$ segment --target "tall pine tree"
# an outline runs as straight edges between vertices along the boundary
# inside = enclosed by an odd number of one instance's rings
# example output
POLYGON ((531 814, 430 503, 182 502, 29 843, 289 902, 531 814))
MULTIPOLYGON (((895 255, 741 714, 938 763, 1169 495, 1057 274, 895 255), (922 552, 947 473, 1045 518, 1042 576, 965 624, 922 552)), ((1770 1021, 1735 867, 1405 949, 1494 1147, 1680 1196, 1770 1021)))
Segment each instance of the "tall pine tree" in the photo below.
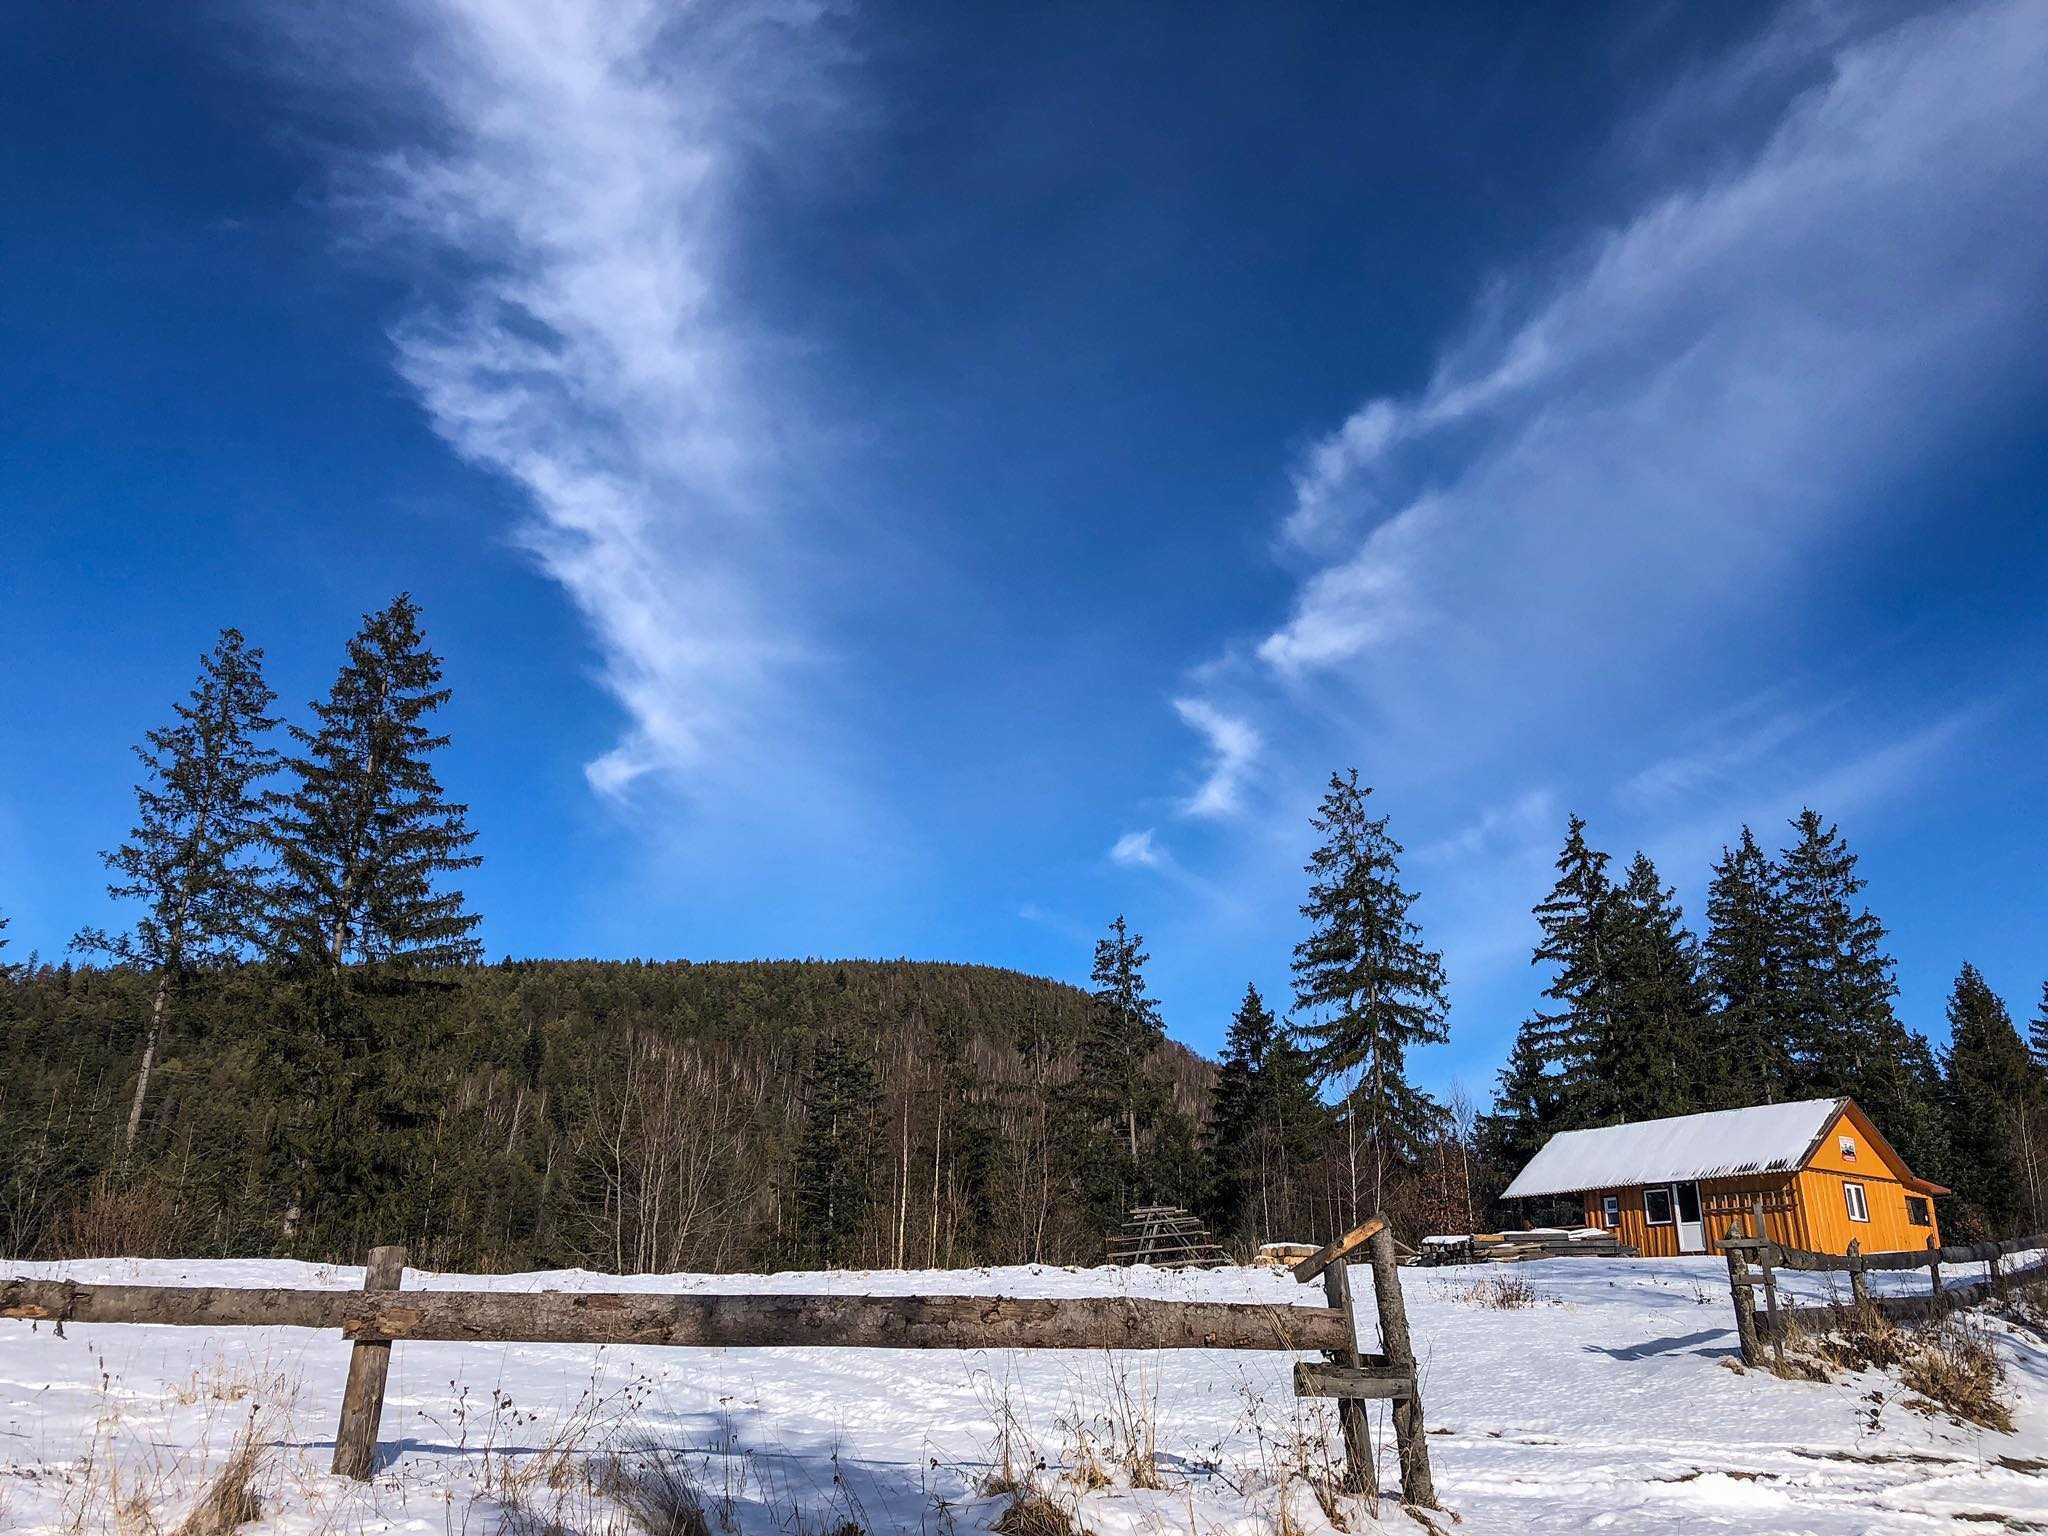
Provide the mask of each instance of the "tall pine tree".
POLYGON ((2038 1208, 2040 1189, 2028 1139, 2030 1115, 2036 1109, 2041 1091, 2038 1077, 2004 1004, 1972 964, 1965 963, 1947 1005, 1952 1038, 1943 1058, 1942 1095, 1950 1142, 1949 1175, 1957 1193, 1977 1209, 1989 1235, 2015 1234, 2038 1208))
POLYGON ((472 963, 482 950, 473 932, 481 918, 466 910, 462 891, 437 888, 440 878, 482 862, 465 851, 475 838, 466 825, 466 806, 446 801, 430 760, 449 741, 425 723, 449 700, 439 658, 427 649, 416 604, 403 593, 384 610, 366 616, 327 699, 313 704, 317 729, 290 728, 303 754, 286 760, 297 782, 289 794, 272 795, 279 873, 272 895, 275 940, 285 958, 340 974, 352 963, 392 963, 428 969, 472 963))
POLYGON ((1742 1107, 1781 1102, 1795 1091, 1794 1025, 1786 951, 1788 935, 1777 868, 1745 825, 1734 851, 1725 847, 1714 869, 1707 896, 1708 931, 1703 948, 1703 970, 1713 1012, 1708 1031, 1710 1053, 1718 1067, 1706 1107, 1742 1107))
POLYGON ((1605 1123, 1611 1110, 1606 1089, 1596 1078, 1600 1042, 1608 1036, 1614 1007, 1617 976, 1617 914, 1623 900, 1607 873, 1608 855, 1587 843, 1585 819, 1574 814, 1569 820, 1566 840, 1554 865, 1559 875, 1549 895, 1533 909, 1542 932, 1531 963, 1555 967, 1541 995, 1556 1007, 1536 1013, 1521 1029, 1531 1055, 1555 1083, 1563 1129, 1605 1123))
POLYGON ((1710 1067, 1702 1034, 1706 1013, 1695 941, 1683 925, 1683 913, 1646 853, 1636 853, 1613 910, 1611 953, 1613 980, 1610 1008, 1594 1039, 1589 1087, 1597 1091, 1598 1104, 1589 1107, 1601 1121, 1621 1123, 1690 1113, 1703 1106, 1710 1067))
POLYGON ((1856 872, 1857 860, 1836 828, 1809 807, 1792 823, 1799 837, 1781 856, 1786 984, 1798 1091, 1812 1095, 1847 1095, 1856 1099, 1913 1167, 1942 1167, 1946 1151, 1932 1054, 1924 1038, 1906 1029, 1891 1006, 1896 990, 1882 924, 1870 910, 1855 903, 1866 883, 1856 872))
POLYGON ((1525 1167, 1555 1132, 1566 1128, 1563 1079, 1551 1069, 1543 1051, 1547 1033, 1539 1017, 1527 1020, 1519 1028, 1507 1062, 1499 1074, 1493 1110, 1479 1120, 1478 1141, 1485 1159, 1510 1173, 1525 1167))
MULTIPOLYGON (((9 962, 0 961, 0 982, 11 980, 20 966, 9 962)), ((4 933, 10 921, 4 914, 0 914, 0 950, 4 950, 9 945, 4 933)))
POLYGON ((1314 1156, 1325 1113, 1310 1079, 1307 1057, 1288 1038, 1254 986, 1250 984, 1229 1027, 1214 1087, 1208 1143, 1208 1214, 1218 1231, 1241 1235, 1250 1231, 1263 1240, 1272 1232, 1274 1214, 1287 1207, 1287 1192, 1295 1173, 1314 1156))
POLYGON ((2028 1038, 2030 1055, 2037 1069, 2048 1074, 2048 981, 2044 981, 2036 1016, 2029 1024, 2028 1038))
POLYGON ((1367 1161, 1372 1209, 1382 1209, 1389 1169, 1413 1160, 1416 1150, 1440 1125, 1442 1109, 1406 1079, 1406 1056, 1412 1047, 1448 1039, 1446 981, 1441 956, 1423 947, 1419 927, 1409 915, 1416 894, 1401 888, 1398 858, 1403 848, 1388 832, 1388 820, 1367 815, 1368 787, 1360 787, 1356 770, 1333 775, 1310 826, 1324 838, 1304 868, 1310 879, 1308 899, 1299 910, 1310 921, 1311 933, 1295 947, 1292 965, 1296 1011, 1307 1018, 1297 1028, 1319 1082, 1345 1081, 1343 1108, 1353 1218, 1360 1211, 1361 1153, 1367 1161))
POLYGON ((1129 932, 1123 914, 1117 915, 1107 936, 1096 943, 1092 972, 1095 1007, 1082 1046, 1083 1068, 1104 1119, 1113 1123, 1126 1142, 1131 1177, 1136 1180, 1140 1163, 1140 1132, 1157 1112, 1159 1093, 1147 1070, 1165 1032, 1157 1001, 1149 996, 1143 971, 1150 957, 1143 949, 1143 937, 1129 932))
POLYGON ((871 1202, 870 1180, 880 1094, 872 1057, 847 1029, 834 1027, 816 1043, 805 1087, 805 1117, 798 1149, 794 1194, 798 1220, 797 1247, 800 1255, 827 1268, 838 1267, 854 1257, 853 1248, 867 1226, 871 1202))
POLYGON ((264 779, 276 770, 277 754, 264 739, 277 722, 267 713, 276 696, 262 678, 262 652, 229 627, 206 657, 189 700, 174 704, 175 723, 149 731, 135 751, 146 775, 136 787, 138 819, 126 842, 101 857, 118 878, 107 887, 112 899, 138 902, 143 910, 131 931, 113 934, 88 927, 74 941, 75 947, 105 955, 153 976, 148 1022, 121 1147, 124 1167, 137 1139, 156 1056, 175 999, 192 974, 235 961, 260 937, 263 905, 264 779))

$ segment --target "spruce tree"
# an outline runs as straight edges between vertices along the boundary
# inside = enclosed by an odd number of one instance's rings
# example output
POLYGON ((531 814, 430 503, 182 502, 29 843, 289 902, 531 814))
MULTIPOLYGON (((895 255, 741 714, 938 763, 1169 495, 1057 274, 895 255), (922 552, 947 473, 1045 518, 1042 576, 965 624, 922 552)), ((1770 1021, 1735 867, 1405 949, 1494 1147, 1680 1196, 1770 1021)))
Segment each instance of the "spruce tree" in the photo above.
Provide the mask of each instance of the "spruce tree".
POLYGON ((1563 1081, 1550 1068, 1543 1049, 1548 1035, 1539 1018, 1525 1021, 1519 1029, 1506 1064, 1500 1073, 1493 1110, 1479 1120, 1478 1137, 1483 1157, 1511 1174, 1526 1165, 1557 1130, 1566 1129, 1563 1081))
POLYGON ((1295 948, 1292 965, 1296 1011, 1307 1018, 1297 1029, 1318 1082, 1346 1081, 1343 1103, 1353 1216, 1359 1211, 1361 1136, 1369 1163, 1372 1209, 1383 1208, 1388 1170, 1405 1161, 1437 1130, 1443 1111, 1406 1079, 1408 1049, 1448 1039, 1445 973, 1439 953, 1423 948, 1419 926, 1409 917, 1415 894, 1399 885, 1401 845, 1388 833, 1388 820, 1367 815, 1368 787, 1360 787, 1356 770, 1333 775, 1310 826, 1324 838, 1304 868, 1310 879, 1308 900, 1300 907, 1312 930, 1295 948))
POLYGON ((805 1117, 798 1149, 795 1186, 799 1252, 828 1269, 849 1261, 867 1220, 871 1202, 870 1173, 879 1097, 878 1081, 870 1054, 846 1029, 834 1027, 817 1042, 805 1088, 805 1117))
POLYGON ((1798 1092, 1814 1096, 1853 1096, 1914 1168, 1941 1166, 1943 1126, 1932 1054, 1923 1038, 1905 1028, 1891 1005, 1896 991, 1883 925, 1867 907, 1858 909, 1855 900, 1866 884, 1856 872, 1857 860, 1836 828, 1808 808, 1792 824, 1800 836, 1781 857, 1787 995, 1798 1092))
POLYGON ((1708 1032, 1710 1052, 1718 1067, 1710 1107, 1745 1107, 1783 1101, 1793 1093, 1796 1070, 1786 944, 1788 936, 1777 868, 1745 825, 1735 850, 1724 847, 1709 886, 1706 906, 1708 930, 1703 949, 1703 969, 1713 1013, 1708 1032))
POLYGON ((2048 981, 2044 981, 2041 998, 2035 1018, 2030 1022, 2028 1036, 2030 1055, 2037 1069, 2048 1074, 2048 981))
MULTIPOLYGON (((20 966, 0 960, 0 982, 11 980, 20 966)), ((4 935, 10 921, 4 914, 0 914, 0 950, 4 950, 9 942, 4 935)))
POLYGON ((1254 1230, 1262 1237, 1268 1233, 1297 1172, 1314 1156, 1326 1113, 1312 1085, 1306 1055, 1287 1037, 1254 985, 1249 985, 1229 1028, 1214 1087, 1207 1153, 1209 1172, 1206 1207, 1217 1230, 1240 1235, 1254 1230))
POLYGON ((1095 1007, 1082 1046, 1083 1070, 1103 1118, 1113 1123, 1125 1139, 1132 1177, 1136 1178, 1140 1160, 1140 1130, 1156 1113, 1159 1095, 1146 1070, 1165 1033, 1157 1001, 1147 995, 1144 967, 1151 957, 1143 951, 1143 936, 1130 933, 1121 913, 1111 925, 1109 935, 1096 943, 1092 975, 1095 1007))
POLYGON ((1943 1058, 1942 1096, 1950 1145, 1949 1175, 1956 1192, 1979 1211, 1988 1233, 2010 1235, 2037 1207, 2037 1177, 2027 1141, 2030 1113, 2037 1108, 2040 1088, 2027 1051, 2003 1003, 1972 964, 1965 963, 1956 981, 1946 1010, 1952 1037, 1943 1058))
POLYGON ((1560 1109, 1560 1130, 1608 1122, 1612 1112, 1607 1086, 1596 1080, 1596 1059, 1611 1022, 1617 978, 1617 915, 1622 899, 1606 871, 1608 856, 1587 843, 1585 819, 1574 814, 1569 819, 1567 837, 1554 866, 1559 874, 1550 894, 1533 909, 1542 933, 1531 962, 1555 968, 1541 996, 1557 1006, 1550 1012, 1538 1011, 1521 1031, 1544 1073, 1554 1081, 1560 1109))
POLYGON ((1694 938, 1683 926, 1683 913, 1647 855, 1637 852, 1613 910, 1612 933, 1613 990, 1604 1025, 1594 1037, 1589 1088, 1598 1095, 1594 1111, 1600 1118, 1620 1123, 1691 1113, 1705 1106, 1705 1084, 1710 1068, 1702 1037, 1706 1011, 1694 938))
POLYGON ((1896 992, 1882 924, 1867 907, 1857 910, 1854 900, 1867 883, 1856 872, 1857 860, 1838 831, 1809 807, 1793 823, 1799 838, 1783 855, 1785 937, 1797 1067, 1809 1088, 1854 1092, 1887 1025, 1893 1022, 1891 1002, 1896 992))
POLYGON ((201 662, 201 673, 188 700, 174 704, 175 723, 149 731, 134 751, 146 774, 135 790, 139 815, 126 843, 100 856, 118 878, 106 888, 113 900, 138 902, 143 909, 131 931, 113 934, 88 927, 73 944, 153 977, 143 1049, 120 1150, 124 1168, 137 1138, 157 1053, 172 1005, 191 975, 236 961, 260 937, 263 899, 264 781, 276 768, 277 754, 264 739, 277 722, 267 713, 276 696, 262 678, 262 652, 229 627, 201 662))
POLYGON ((390 963, 430 970, 475 962, 482 951, 473 931, 481 919, 465 909, 462 891, 436 888, 439 877, 480 864, 480 858, 463 852, 475 839, 466 826, 466 806, 446 801, 430 760, 449 741, 425 723, 452 695, 442 684, 441 662, 426 646, 417 605, 403 593, 384 610, 366 616, 327 699, 313 703, 317 729, 289 728, 303 754, 286 760, 297 782, 289 794, 272 794, 279 873, 272 894, 274 941, 286 960, 323 967, 337 977, 352 963, 390 963))

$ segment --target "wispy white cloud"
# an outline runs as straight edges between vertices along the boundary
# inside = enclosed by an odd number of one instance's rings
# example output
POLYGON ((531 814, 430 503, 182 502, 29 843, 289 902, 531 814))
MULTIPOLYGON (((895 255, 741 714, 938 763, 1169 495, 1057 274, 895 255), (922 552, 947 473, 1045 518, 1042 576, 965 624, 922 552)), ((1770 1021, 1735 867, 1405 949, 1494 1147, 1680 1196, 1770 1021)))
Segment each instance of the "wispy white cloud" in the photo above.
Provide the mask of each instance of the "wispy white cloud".
POLYGON ((1173 706, 1182 720, 1205 739, 1209 752, 1204 778, 1198 788, 1180 804, 1183 815, 1201 818, 1226 817, 1240 813, 1246 781, 1263 745, 1261 735, 1249 721, 1220 709, 1208 701, 1193 697, 1176 698, 1173 706))
POLYGON ((1165 867, 1170 861, 1167 852, 1157 843, 1153 829, 1126 831, 1113 844, 1108 853, 1109 860, 1120 867, 1158 869, 1165 867))
POLYGON ((1507 802, 1486 807, 1477 818, 1449 835, 1415 849, 1414 858, 1419 863, 1443 863, 1503 853, 1551 840, 1564 823, 1554 792, 1540 787, 1524 792, 1507 802))
POLYGON ((1500 691, 1537 654, 1551 664, 1546 701, 1685 641, 1692 617, 1774 588, 1818 537, 1875 513, 1884 476, 1956 428, 2008 377, 2041 370, 2034 325, 2048 294, 2048 29, 2034 6, 1952 5, 1823 55, 1821 81, 1790 101, 1755 153, 1656 200, 1555 271, 1493 292, 1418 397, 1371 399, 1303 459, 1285 536, 1325 558, 1257 654, 1280 675, 1354 675, 1363 687, 1450 702, 1452 690, 1500 691))
POLYGON ((292 34, 300 72, 341 96, 359 147, 366 121, 385 137, 341 156, 337 200, 362 238, 412 264, 418 295, 394 333, 398 367, 437 430, 461 455, 518 485, 533 508, 520 540, 581 611, 597 641, 604 681, 627 715, 626 737, 587 766, 592 785, 614 793, 651 774, 743 773, 810 645, 789 595, 801 536, 783 495, 782 463, 803 453, 802 415, 786 378, 769 387, 768 343, 730 297, 738 187, 773 115, 777 146, 803 144, 827 102, 820 8, 800 0, 722 0, 676 8, 648 0, 439 0, 417 8, 317 9, 276 22, 292 34))

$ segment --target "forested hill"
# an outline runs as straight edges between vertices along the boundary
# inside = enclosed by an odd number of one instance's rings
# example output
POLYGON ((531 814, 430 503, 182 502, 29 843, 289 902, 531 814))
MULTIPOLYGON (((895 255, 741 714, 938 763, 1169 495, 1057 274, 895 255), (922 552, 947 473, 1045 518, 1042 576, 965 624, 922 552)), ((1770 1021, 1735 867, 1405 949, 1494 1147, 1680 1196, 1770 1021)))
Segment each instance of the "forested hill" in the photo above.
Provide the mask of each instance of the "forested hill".
MULTIPOLYGON (((256 966, 224 971, 181 987, 124 1178, 120 1152, 149 1016, 153 978, 137 970, 35 966, 0 986, 0 1238, 7 1254, 294 1254, 352 1260, 371 1242, 403 1241, 430 1268, 520 1268, 578 1264, 617 1270, 725 1269, 823 1261, 870 1266, 1093 1258, 1126 1190, 1108 1184, 1073 1090, 1090 996, 1062 983, 983 966, 922 961, 509 961, 383 988, 319 989, 256 966)), ((1157 1104, 1152 1193, 1193 1200, 1194 1136, 1214 1070, 1191 1051, 1169 1045, 1145 1069, 1157 1104)))

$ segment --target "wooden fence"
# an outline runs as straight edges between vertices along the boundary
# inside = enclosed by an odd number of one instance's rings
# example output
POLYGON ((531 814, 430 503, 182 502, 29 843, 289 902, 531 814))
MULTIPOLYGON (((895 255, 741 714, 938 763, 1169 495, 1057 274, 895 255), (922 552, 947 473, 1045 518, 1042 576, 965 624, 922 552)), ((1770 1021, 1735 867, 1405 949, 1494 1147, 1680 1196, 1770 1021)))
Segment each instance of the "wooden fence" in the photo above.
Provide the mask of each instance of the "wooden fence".
POLYGON ((1336 1398, 1345 1447, 1346 1486, 1357 1493, 1378 1491, 1364 1403, 1391 1399, 1405 1504, 1437 1507, 1413 1356, 1391 1233, 1377 1216, 1303 1261, 1292 1273, 1303 1283, 1322 1277, 1328 1305, 1320 1307, 1139 1298, 517 1292, 402 1289, 406 1249, 382 1246, 369 1252, 363 1291, 96 1284, 21 1278, 0 1281, 0 1317, 66 1324, 132 1323, 216 1327, 287 1326, 339 1331, 353 1346, 337 1432, 332 1471, 361 1481, 372 1475, 392 1345, 401 1341, 606 1344, 695 1347, 817 1346, 932 1349, 1207 1349, 1317 1352, 1322 1363, 1296 1365, 1295 1393, 1336 1398), (1383 1352, 1359 1352, 1347 1261, 1361 1247, 1369 1256, 1383 1352))
MULTIPOLYGON (((1765 1343, 1780 1360, 1786 1334, 1795 1324, 1826 1328, 1844 1321, 1842 1305, 1793 1305, 1780 1302, 1777 1272, 1846 1274, 1850 1285, 1849 1313, 1871 1310, 1895 1319, 1924 1319, 2004 1293, 2006 1287, 2048 1278, 2048 1258, 2008 1271, 2000 1262, 2018 1253, 2048 1249, 2048 1232, 1998 1242, 1937 1246, 1931 1236, 1925 1249, 1864 1254, 1853 1240, 1846 1255, 1824 1254, 1786 1248, 1759 1235, 1745 1235, 1739 1220, 1720 1241, 1728 1262, 1730 1290, 1744 1364, 1763 1364, 1765 1343), (1866 1278, 1870 1272, 1923 1270, 1930 1274, 1926 1294, 1872 1295, 1866 1278), (1982 1279, 1945 1284, 1943 1269, 1981 1263, 1986 1267, 1982 1279), (1756 1314, 1756 1297, 1761 1292, 1766 1309, 1761 1321, 1756 1314)), ((1763 1230, 1760 1216, 1755 1217, 1757 1233, 1763 1230)))

